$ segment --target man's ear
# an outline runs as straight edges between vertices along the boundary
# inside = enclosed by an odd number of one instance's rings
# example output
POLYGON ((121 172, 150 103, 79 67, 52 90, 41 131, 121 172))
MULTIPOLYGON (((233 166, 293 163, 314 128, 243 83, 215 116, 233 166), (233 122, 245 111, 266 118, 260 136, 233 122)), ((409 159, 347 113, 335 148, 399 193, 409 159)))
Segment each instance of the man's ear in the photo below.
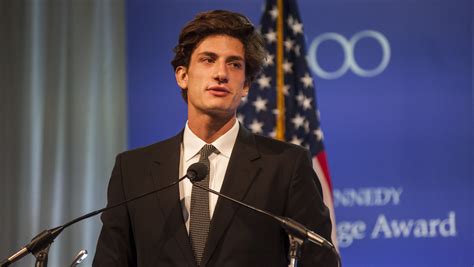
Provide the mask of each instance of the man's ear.
POLYGON ((250 88, 250 84, 246 82, 245 83, 243 89, 242 97, 243 97, 247 96, 250 88))
POLYGON ((179 87, 184 90, 187 89, 188 85, 188 77, 187 68, 183 66, 178 66, 175 71, 175 75, 176 81, 179 87))

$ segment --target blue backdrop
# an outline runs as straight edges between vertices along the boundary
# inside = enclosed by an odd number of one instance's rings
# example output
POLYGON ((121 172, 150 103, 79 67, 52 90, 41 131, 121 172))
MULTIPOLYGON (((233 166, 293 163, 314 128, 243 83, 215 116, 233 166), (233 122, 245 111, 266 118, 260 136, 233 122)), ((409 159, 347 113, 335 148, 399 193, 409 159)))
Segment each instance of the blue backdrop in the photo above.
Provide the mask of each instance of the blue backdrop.
MULTIPOLYGON (((400 1, 338 0, 300 0, 299 5, 307 39, 308 57, 315 81, 330 169, 332 176, 340 247, 344 266, 470 266, 474 265, 473 206, 473 91, 473 6, 470 0, 443 1, 423 0, 400 1)), ((199 0, 156 1, 134 0, 127 3, 129 147, 133 148, 158 141, 173 135, 183 127, 186 117, 186 106, 182 100, 169 61, 181 27, 198 12, 211 9, 227 9, 244 13, 258 25, 264 0, 199 0)))

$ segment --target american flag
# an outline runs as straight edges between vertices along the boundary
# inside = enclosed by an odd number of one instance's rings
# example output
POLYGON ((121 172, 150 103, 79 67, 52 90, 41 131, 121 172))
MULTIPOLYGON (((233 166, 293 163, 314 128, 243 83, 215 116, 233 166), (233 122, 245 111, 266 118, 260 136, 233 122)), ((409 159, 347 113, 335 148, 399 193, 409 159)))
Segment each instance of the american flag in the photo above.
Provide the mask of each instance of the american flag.
POLYGON ((336 243, 334 210, 332 196, 332 189, 323 142, 323 133, 320 127, 319 112, 317 107, 315 91, 311 74, 306 61, 305 41, 302 23, 295 0, 290 0, 271 0, 267 0, 261 20, 261 26, 260 31, 265 40, 268 54, 262 74, 256 79, 247 97, 243 99, 238 111, 238 119, 249 129, 254 133, 284 140, 307 148, 313 156, 313 165, 323 187, 323 194, 326 205, 330 208, 333 225, 332 241, 336 243), (277 127, 278 119, 282 123, 277 127), (277 105, 279 97, 281 102, 277 105))

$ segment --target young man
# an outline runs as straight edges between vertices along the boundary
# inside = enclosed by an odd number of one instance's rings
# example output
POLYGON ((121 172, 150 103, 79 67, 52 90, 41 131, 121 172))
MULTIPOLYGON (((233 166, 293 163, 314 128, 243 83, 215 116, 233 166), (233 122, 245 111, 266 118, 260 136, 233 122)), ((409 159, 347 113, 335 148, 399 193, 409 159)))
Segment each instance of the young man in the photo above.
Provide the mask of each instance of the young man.
MULTIPOLYGON (((251 83, 261 69, 265 53, 262 39, 246 17, 232 12, 216 10, 200 14, 183 28, 172 63, 177 83, 188 106, 188 121, 183 131, 174 137, 147 147, 119 154, 109 183, 108 198, 109 205, 128 199, 147 191, 169 185, 184 174, 190 165, 199 161, 209 166, 209 175, 200 183, 224 194, 271 213, 292 218, 330 240, 331 226, 328 210, 323 204, 320 185, 311 165, 309 153, 303 148, 252 134, 236 121, 236 112, 242 97, 247 95, 251 83)), ((98 242, 93 266, 287 266, 288 243, 286 234, 276 222, 263 215, 239 206, 193 186, 187 179, 177 186, 111 210, 102 215, 103 226, 98 242)), ((312 244, 307 244, 303 248, 300 266, 333 266, 335 262, 331 253, 312 244)))

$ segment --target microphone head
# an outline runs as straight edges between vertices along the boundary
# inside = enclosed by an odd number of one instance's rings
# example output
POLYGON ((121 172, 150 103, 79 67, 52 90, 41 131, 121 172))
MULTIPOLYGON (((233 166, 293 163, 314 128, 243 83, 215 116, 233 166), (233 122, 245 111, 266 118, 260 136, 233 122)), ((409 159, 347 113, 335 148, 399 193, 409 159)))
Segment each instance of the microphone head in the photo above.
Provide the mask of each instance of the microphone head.
POLYGON ((207 175, 209 171, 207 166, 203 163, 198 162, 193 164, 188 168, 186 175, 191 181, 192 182, 197 182, 203 180, 207 175))

